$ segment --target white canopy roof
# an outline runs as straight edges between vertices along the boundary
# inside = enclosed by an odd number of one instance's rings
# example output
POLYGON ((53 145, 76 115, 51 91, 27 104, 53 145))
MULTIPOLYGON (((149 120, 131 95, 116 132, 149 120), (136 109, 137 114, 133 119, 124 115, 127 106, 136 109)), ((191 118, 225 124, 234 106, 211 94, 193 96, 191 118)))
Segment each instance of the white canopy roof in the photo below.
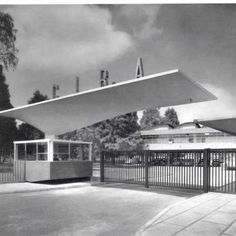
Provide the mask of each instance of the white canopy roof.
POLYGON ((150 107, 157 107, 170 106, 198 102, 207 101, 216 99, 216 97, 199 85, 191 80, 179 70, 173 70, 136 79, 126 81, 111 85, 77 93, 37 103, 11 109, 0 112, 0 116, 12 117, 28 123, 39 129, 47 134, 60 134, 87 126, 112 117, 130 112, 144 109, 150 107))
POLYGON ((195 120, 196 123, 199 123, 205 126, 213 128, 217 130, 219 130, 223 132, 230 133, 228 134, 236 135, 236 117, 230 117, 226 118, 226 117, 224 118, 218 118, 206 120, 195 120))

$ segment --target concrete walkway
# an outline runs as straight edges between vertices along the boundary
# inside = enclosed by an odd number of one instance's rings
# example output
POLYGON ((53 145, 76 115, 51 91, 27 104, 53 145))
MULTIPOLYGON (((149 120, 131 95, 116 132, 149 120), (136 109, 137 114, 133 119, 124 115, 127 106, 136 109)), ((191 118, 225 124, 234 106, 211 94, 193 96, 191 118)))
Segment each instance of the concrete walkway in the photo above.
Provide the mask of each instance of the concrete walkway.
POLYGON ((205 194, 202 194, 183 201, 167 208, 155 217, 147 222, 136 234, 136 236, 140 236, 177 235, 202 235, 210 236, 221 235, 236 235, 236 195, 217 193, 209 193, 205 194))

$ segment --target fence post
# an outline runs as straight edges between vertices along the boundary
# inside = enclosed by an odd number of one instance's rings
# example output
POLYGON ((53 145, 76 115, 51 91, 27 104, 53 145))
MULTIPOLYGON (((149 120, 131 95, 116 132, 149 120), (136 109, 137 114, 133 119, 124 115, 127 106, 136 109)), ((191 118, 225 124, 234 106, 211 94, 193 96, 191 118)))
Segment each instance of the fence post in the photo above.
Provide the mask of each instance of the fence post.
POLYGON ((210 186, 208 185, 210 185, 209 172, 209 157, 210 149, 204 149, 203 164, 203 189, 205 193, 209 191, 210 186))
POLYGON ((102 151, 100 157, 100 182, 104 182, 104 155, 105 155, 104 151, 102 151))
POLYGON ((148 163, 149 151, 145 151, 144 153, 145 157, 145 188, 149 188, 149 181, 148 178, 149 180, 148 173, 148 163))

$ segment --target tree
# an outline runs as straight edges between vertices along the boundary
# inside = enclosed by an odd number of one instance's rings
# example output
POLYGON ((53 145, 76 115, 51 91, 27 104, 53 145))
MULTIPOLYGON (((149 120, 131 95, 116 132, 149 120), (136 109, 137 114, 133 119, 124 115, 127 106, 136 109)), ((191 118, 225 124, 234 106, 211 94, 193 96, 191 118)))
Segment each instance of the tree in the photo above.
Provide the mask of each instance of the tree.
POLYGON ((15 47, 16 35, 17 30, 14 27, 14 23, 13 19, 10 15, 6 13, 0 12, 0 60, 5 68, 8 70, 9 67, 15 68, 18 62, 18 59, 16 55, 18 51, 19 50, 15 47))
MULTIPOLYGON (((17 132, 16 124, 15 119, 10 118, 0 117, 0 148, 4 149, 12 147, 14 139, 15 139, 17 132)), ((0 65, 0 110, 3 110, 13 108, 12 104, 10 102, 10 96, 8 86, 6 83, 6 79, 3 73, 3 67, 4 66, 0 65)))
POLYGON ((125 138, 136 132, 136 131, 140 129, 140 127, 138 123, 138 117, 136 112, 132 112, 134 113, 128 113, 124 115, 118 116, 112 119, 111 120, 112 134, 113 136, 117 136, 121 138, 125 138))
POLYGON ((43 101, 48 100, 48 96, 46 95, 41 94, 39 90, 36 90, 34 93, 32 99, 31 97, 29 101, 28 99, 28 104, 31 104, 43 101))
POLYGON ((126 147, 133 150, 132 146, 141 149, 142 143, 142 138, 137 133, 140 128, 138 124, 138 118, 136 113, 130 113, 123 115, 94 124, 94 125, 61 135, 60 138, 70 139, 72 140, 93 141, 93 156, 94 160, 99 159, 101 151, 107 149, 120 150, 124 150, 126 147))
POLYGON ((152 109, 154 108, 150 109, 144 110, 143 115, 140 121, 140 125, 142 129, 150 128, 160 124, 162 119, 161 118, 160 113, 158 108, 156 108, 152 109))
POLYGON ((92 142, 92 154, 93 160, 99 159, 100 157, 100 153, 103 148, 102 146, 102 142, 100 138, 100 134, 98 129, 97 128, 93 126, 89 126, 78 130, 72 131, 74 132, 69 132, 65 134, 60 135, 59 138, 71 140, 78 140, 83 141, 92 142))
MULTIPOLYGON (((18 140, 27 140, 40 139, 44 138, 44 133, 36 128, 26 123, 21 123, 23 124, 19 125, 18 132, 18 140)), ((28 102, 28 104, 30 104, 43 101, 48 99, 47 95, 45 95, 41 94, 39 90, 36 90, 33 95, 28 102)))
POLYGON ((144 141, 141 136, 140 131, 136 131, 136 132, 132 134, 128 137, 123 139, 118 140, 117 145, 118 145, 117 149, 122 151, 133 150, 143 150, 145 145, 144 141))
POLYGON ((176 110, 175 112, 174 108, 168 108, 165 112, 165 120, 168 124, 169 123, 174 127, 178 126, 179 124, 178 116, 176 110))

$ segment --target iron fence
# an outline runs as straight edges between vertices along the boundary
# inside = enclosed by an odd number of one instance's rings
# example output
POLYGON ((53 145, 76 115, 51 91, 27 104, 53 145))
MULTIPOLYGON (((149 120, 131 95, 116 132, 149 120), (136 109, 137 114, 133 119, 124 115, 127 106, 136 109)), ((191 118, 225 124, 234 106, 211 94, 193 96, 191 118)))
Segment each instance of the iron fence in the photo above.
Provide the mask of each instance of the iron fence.
POLYGON ((236 149, 223 149, 219 150, 210 150, 209 155, 209 166, 210 164, 209 173, 209 190, 212 191, 222 192, 229 193, 236 193, 236 149))
POLYGON ((222 150, 212 149, 205 149, 203 150, 171 150, 161 151, 157 150, 153 151, 106 151, 102 153, 100 171, 101 181, 110 182, 117 182, 141 184, 147 186, 159 186, 179 188, 195 189, 207 191, 230 192, 236 192, 236 149, 226 149, 222 150))
POLYGON ((0 150, 0 184, 4 183, 21 182, 25 181, 25 160, 22 160, 14 161, 14 154, 13 150, 0 150))

